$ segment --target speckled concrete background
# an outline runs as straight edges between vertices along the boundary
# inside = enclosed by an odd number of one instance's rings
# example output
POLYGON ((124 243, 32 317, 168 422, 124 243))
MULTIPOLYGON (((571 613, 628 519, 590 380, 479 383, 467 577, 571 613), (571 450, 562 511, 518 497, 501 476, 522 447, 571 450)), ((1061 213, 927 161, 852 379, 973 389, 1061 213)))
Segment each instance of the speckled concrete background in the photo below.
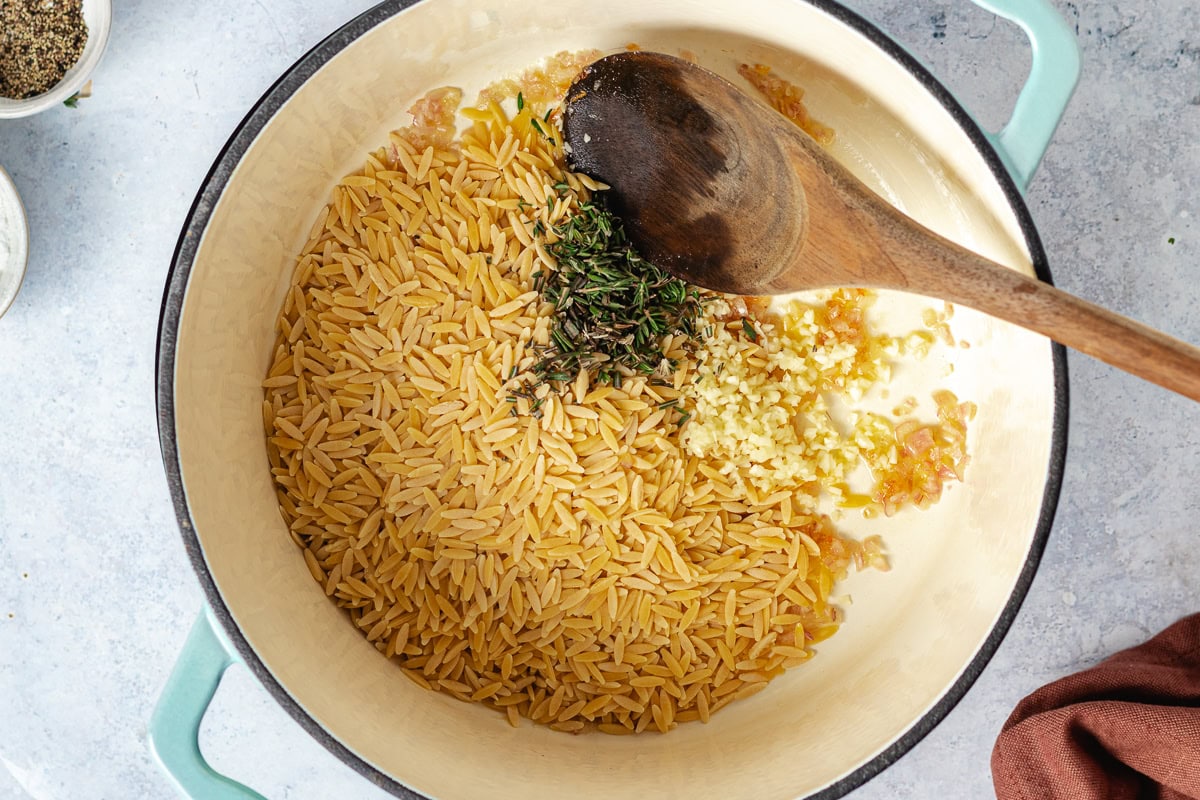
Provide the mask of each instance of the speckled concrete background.
MULTIPOLYGON (((146 720, 202 600, 178 537, 159 461, 153 402, 153 354, 161 289, 180 224, 212 158, 251 104, 292 61, 344 21, 370 5, 369 0, 211 0, 203 5, 124 0, 117 7, 112 39, 91 99, 23 121, 0 121, 0 163, 11 172, 29 209, 33 254, 23 291, 0 325, 0 798, 130 798, 171 796, 145 749, 146 720)), ((1031 689, 1134 643, 1199 606, 1200 407, 1082 357, 1071 356, 1070 449, 1060 511, 1040 572, 1012 631, 975 687, 940 726, 903 759, 851 798, 985 798, 992 795, 987 761, 995 734, 1014 704, 1031 689)), ((1028 198, 1060 286, 1200 343, 1200 162, 1200 21, 1186 0, 1070 3, 1058 1, 1084 51, 1084 79, 1028 198)), ((201 740, 215 765, 273 798, 384 797, 305 735, 242 669, 231 670, 206 721, 201 740)), ((1028 47, 1018 30, 962 1, 856 0, 849 3, 909 46, 991 127, 1003 122, 1029 65, 1028 47)))

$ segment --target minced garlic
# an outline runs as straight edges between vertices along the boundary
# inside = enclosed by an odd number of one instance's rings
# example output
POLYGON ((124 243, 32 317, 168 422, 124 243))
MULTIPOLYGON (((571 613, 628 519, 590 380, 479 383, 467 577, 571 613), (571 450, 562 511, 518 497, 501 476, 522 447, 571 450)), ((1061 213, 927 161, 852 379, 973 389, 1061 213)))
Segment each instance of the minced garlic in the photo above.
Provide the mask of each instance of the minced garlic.
MULTIPOLYGON (((891 359, 900 355, 925 355, 932 340, 925 330, 899 338, 869 331, 865 313, 874 296, 861 290, 838 290, 817 306, 793 301, 780 313, 754 320, 722 298, 708 303, 704 343, 697 353, 696 380, 684 389, 691 421, 680 430, 681 443, 692 455, 703 455, 723 464, 721 472, 746 490, 750 501, 786 489, 816 500, 823 493, 833 496, 844 507, 862 508, 868 516, 881 512, 889 515, 909 504, 924 507, 938 498, 944 481, 961 480, 966 461, 966 423, 975 410, 948 392, 935 393, 940 421, 926 425, 911 419, 897 420, 852 409, 872 385, 891 379, 891 359), (850 494, 846 484, 851 473, 864 462, 874 474, 874 489, 868 494, 850 494), (836 422, 830 403, 848 406, 836 422)), ((896 407, 898 417, 913 412, 916 399, 896 407)))

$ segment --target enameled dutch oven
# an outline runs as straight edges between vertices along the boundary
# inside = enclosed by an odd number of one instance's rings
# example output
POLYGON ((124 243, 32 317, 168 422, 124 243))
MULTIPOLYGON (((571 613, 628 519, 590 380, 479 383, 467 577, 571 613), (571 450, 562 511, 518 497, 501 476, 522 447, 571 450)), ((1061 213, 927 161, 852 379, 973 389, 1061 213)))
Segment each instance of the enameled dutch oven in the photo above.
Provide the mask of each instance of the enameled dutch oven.
MULTIPOLYGON (((954 333, 972 347, 948 349, 898 371, 892 401, 943 386, 978 404, 966 480, 932 509, 879 520, 844 520, 852 533, 883 533, 891 553, 893 571, 855 574, 838 589, 854 598, 841 632, 818 647, 818 657, 702 724, 688 723, 666 735, 570 736, 528 724, 513 730, 493 711, 416 687, 368 643, 314 583, 278 512, 262 431, 260 384, 272 353, 274 324, 295 256, 333 184, 404 123, 410 101, 437 86, 457 85, 470 97, 484 85, 561 50, 625 47, 694 52, 702 64, 732 77, 738 62, 763 62, 803 86, 812 115, 838 130, 833 154, 892 202, 929 227, 1003 264, 1049 280, 1044 255, 1021 194, 1048 143, 1078 76, 1078 52, 1070 31, 1044 0, 975 0, 1023 26, 1033 42, 1032 73, 1003 132, 988 135, 928 71, 877 28, 831 0, 742 0, 736 4, 680 0, 558 0, 391 0, 353 20, 298 61, 262 98, 231 138, 205 181, 184 226, 166 289, 159 334, 157 396, 162 451, 185 544, 210 603, 201 614, 151 723, 154 752, 186 795, 198 798, 259 796, 207 767, 196 746, 198 724, 226 666, 243 662, 287 711, 329 750, 373 782, 402 797, 755 798, 837 797, 871 778, 926 735, 967 691, 999 644, 1028 588, 1050 528, 1065 452, 1066 381, 1063 352, 1048 340, 965 309, 954 315, 954 333)), ((886 327, 918 325, 925 299, 886 293, 877 305, 886 327)))

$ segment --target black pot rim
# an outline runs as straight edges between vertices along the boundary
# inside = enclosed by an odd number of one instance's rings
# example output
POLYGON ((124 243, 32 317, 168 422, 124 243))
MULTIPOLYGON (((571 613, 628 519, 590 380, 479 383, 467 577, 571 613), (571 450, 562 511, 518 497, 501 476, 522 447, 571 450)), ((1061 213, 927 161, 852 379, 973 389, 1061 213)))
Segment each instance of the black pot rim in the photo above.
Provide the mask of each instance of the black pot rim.
MULTIPOLYGON (((219 592, 209 569, 188 508, 175 436, 174 383, 177 333, 186 287, 202 235, 230 177, 255 138, 287 100, 326 62, 369 30, 422 0, 385 0, 339 28, 294 63, 260 98, 219 152, 190 209, 174 253, 162 301, 157 342, 155 379, 160 446, 183 543, 212 611, 245 664, 278 703, 318 742, 373 784, 405 800, 427 800, 358 756, 322 727, 273 676, 244 637, 219 592)), ((837 781, 811 795, 806 800, 833 800, 865 784, 909 751, 948 715, 979 677, 1010 629, 1031 585, 1049 537, 1061 488, 1066 455, 1068 396, 1066 352, 1062 345, 1052 344, 1055 391, 1050 459, 1041 508, 1031 547, 1014 589, 986 640, 948 691, 890 746, 837 781)), ((795 0, 817 7, 861 34, 917 78, 965 132, 988 165, 1017 218, 1039 280, 1052 282, 1046 256, 1031 216, 1019 190, 984 132, 942 83, 902 47, 867 20, 832 0, 795 0)))

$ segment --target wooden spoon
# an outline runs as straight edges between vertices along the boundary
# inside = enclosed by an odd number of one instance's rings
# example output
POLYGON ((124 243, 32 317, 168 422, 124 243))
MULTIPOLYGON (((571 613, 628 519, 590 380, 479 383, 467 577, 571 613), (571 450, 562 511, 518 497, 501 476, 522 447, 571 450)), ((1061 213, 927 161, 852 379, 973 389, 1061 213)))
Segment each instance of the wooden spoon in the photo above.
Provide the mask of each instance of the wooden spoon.
POLYGON ((791 122, 711 72, 669 55, 640 51, 608 56, 588 66, 568 91, 563 127, 571 166, 613 187, 606 195, 611 209, 623 219, 631 241, 646 258, 693 284, 724 292, 756 296, 835 286, 904 290, 963 304, 1040 333, 1109 364, 1200 401, 1200 349, 981 257, 918 224, 868 189, 791 122))

